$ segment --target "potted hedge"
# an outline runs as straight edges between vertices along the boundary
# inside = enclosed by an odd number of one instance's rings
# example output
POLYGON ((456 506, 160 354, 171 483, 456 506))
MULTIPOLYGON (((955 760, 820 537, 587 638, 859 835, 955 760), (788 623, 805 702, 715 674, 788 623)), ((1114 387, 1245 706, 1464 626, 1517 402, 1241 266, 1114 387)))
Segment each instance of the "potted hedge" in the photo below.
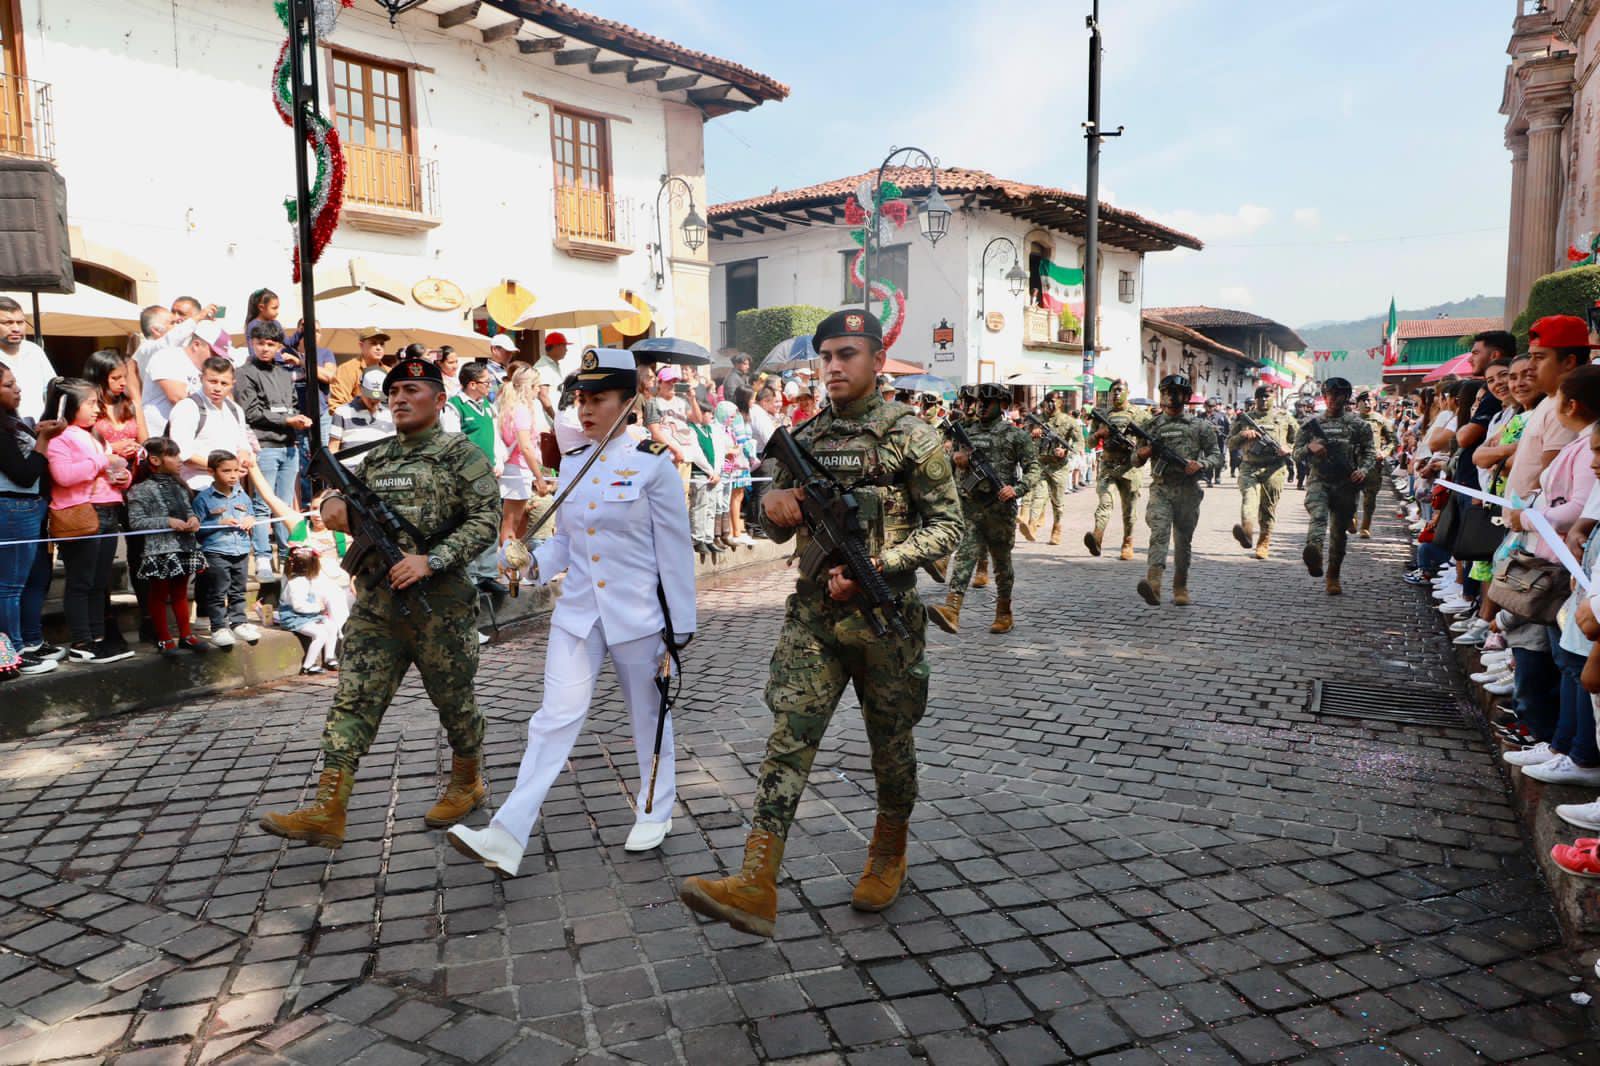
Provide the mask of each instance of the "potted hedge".
POLYGON ((1081 330, 1081 320, 1068 308, 1064 308, 1059 316, 1057 334, 1060 343, 1073 343, 1077 341, 1081 330))

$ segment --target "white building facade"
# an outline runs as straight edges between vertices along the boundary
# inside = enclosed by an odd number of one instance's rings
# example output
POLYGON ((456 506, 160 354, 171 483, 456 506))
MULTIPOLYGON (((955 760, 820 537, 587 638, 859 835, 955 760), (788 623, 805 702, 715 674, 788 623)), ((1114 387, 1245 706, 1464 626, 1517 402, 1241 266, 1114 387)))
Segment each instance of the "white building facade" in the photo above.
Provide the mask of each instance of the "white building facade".
MULTIPOLYGON (((1082 335, 1061 334, 1059 319, 1040 305, 1039 259, 1074 268, 1083 268, 1083 199, 1072 193, 1003 181, 980 171, 943 169, 939 174, 939 190, 954 211, 945 236, 935 244, 920 235, 914 214, 874 254, 874 277, 891 279, 906 295, 906 320, 891 357, 916 364, 956 384, 992 381, 1019 387, 1078 386, 1083 370, 1082 335), (1016 293, 1006 275, 1014 265, 1027 279, 1016 293)), ((739 310, 800 304, 833 310, 860 303, 859 289, 848 282, 848 263, 857 246, 844 205, 864 174, 821 185, 712 207, 708 216, 712 226, 711 320, 714 336, 721 347, 736 344, 734 320, 739 310)), ((1140 390, 1140 311, 1143 300, 1143 257, 1146 252, 1202 247, 1196 238, 1109 206, 1102 208, 1098 377, 1125 377, 1140 390)), ((889 174, 914 206, 931 185, 927 169, 895 168, 889 174)))
MULTIPOLYGON (((470 294, 511 278, 545 301, 633 291, 654 308, 654 331, 709 341, 707 250, 686 248, 681 226, 689 205, 681 190, 663 199, 664 261, 658 261, 656 203, 665 175, 683 178, 704 211, 703 123, 710 117, 784 97, 788 89, 763 75, 564 6, 501 1, 425 0, 393 24, 376 0, 357 0, 319 50, 322 101, 343 135, 349 175, 343 219, 321 263, 334 273, 351 258, 409 286, 423 278, 444 278, 470 294)), ((67 183, 73 253, 81 280, 138 303, 167 302, 180 293, 228 306, 224 325, 239 330, 247 293, 264 285, 289 295, 292 236, 282 203, 294 190, 291 132, 274 111, 270 77, 285 35, 269 1, 175 0, 157 12, 137 0, 0 0, 9 8, 3 76, 17 114, 0 117, 0 151, 52 157, 67 183)))

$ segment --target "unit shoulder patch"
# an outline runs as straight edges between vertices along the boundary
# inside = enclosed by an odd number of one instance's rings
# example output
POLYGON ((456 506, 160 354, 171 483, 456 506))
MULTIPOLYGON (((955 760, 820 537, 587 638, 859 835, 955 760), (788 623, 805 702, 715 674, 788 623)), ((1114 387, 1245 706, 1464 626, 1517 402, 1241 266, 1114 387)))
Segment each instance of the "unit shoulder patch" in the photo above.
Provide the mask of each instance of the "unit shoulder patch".
POLYGON ((668 451, 667 445, 659 441, 653 440, 646 440, 639 443, 637 451, 660 456, 668 451))

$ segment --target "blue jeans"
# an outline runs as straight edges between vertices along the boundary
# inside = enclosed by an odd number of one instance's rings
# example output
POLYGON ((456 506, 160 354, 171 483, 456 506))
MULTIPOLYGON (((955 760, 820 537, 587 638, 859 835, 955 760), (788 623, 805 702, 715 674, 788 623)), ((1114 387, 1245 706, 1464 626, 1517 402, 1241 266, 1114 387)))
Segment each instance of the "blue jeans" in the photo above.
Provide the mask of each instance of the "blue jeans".
POLYGON ((1431 573, 1449 565, 1450 561, 1449 553, 1440 548, 1431 541, 1416 543, 1416 559, 1418 567, 1431 573))
POLYGON ((1560 715, 1561 674, 1550 654, 1539 650, 1511 648, 1514 665, 1514 703, 1519 721, 1527 726, 1533 739, 1549 743, 1555 735, 1560 715))
MULTIPOLYGON (((23 646, 22 617, 22 599, 40 545, 24 544, 0 548, 0 630, 6 634, 14 647, 19 649, 23 646)), ((43 497, 0 497, 0 541, 29 540, 39 537, 47 504, 43 497)))
MULTIPOLYGON (((286 504, 293 505, 300 460, 297 447, 266 447, 256 456, 256 463, 263 479, 274 494, 286 504)), ((256 498, 253 508, 257 523, 251 532, 256 556, 272 555, 272 541, 276 540, 280 555, 287 550, 289 529, 283 522, 269 522, 273 515, 263 499, 256 498)))
POLYGON ((1560 628, 1549 627, 1551 653, 1561 673, 1559 721, 1550 745, 1553 750, 1566 755, 1576 764, 1588 768, 1600 767, 1600 747, 1597 743, 1593 706, 1589 694, 1581 687, 1580 678, 1586 657, 1574 654, 1559 647, 1560 628))

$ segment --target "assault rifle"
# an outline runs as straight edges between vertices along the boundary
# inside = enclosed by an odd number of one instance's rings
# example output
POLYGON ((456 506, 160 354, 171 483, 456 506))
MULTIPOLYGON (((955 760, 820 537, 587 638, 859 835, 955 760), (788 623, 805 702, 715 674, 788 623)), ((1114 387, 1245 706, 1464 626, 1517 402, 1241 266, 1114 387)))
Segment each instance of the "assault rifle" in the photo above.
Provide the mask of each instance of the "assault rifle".
POLYGON ((1283 445, 1257 422, 1251 416, 1247 411, 1241 409, 1238 416, 1246 423, 1247 427, 1256 432, 1258 436, 1256 441, 1252 442, 1252 450, 1274 460, 1289 461, 1292 456, 1285 455, 1283 445), (1270 455, 1264 452, 1270 448, 1270 455))
POLYGON ((1042 432, 1042 440, 1048 449, 1052 452, 1057 449, 1065 451, 1070 451, 1068 444, 1046 423, 1035 414, 1030 412, 1025 417, 1025 421, 1040 428, 1042 432))
MULTIPOLYGON (((955 443, 957 450, 966 451, 969 457, 966 472, 961 479, 960 486, 962 491, 972 495, 987 496, 996 496, 1006 483, 998 474, 982 451, 974 443, 961 424, 947 419, 943 426, 946 435, 955 443)), ((1007 505, 1014 510, 1018 502, 1014 496, 1007 505)))
MULTIPOLYGON (((361 579, 369 567, 369 561, 375 557, 379 565, 373 572, 379 580, 385 580, 389 570, 403 559, 406 553, 398 541, 401 535, 410 536, 420 553, 429 548, 428 540, 408 521, 396 513, 391 506, 358 476, 343 465, 337 455, 320 446, 311 451, 310 470, 313 476, 343 498, 347 511, 350 540, 340 566, 355 580, 361 579)), ((431 607, 420 584, 397 593, 397 603, 402 614, 410 616, 413 604, 425 615, 432 615, 431 607)))
POLYGON ((1107 442, 1111 444, 1120 450, 1132 453, 1138 446, 1120 430, 1097 408, 1090 408, 1089 412, 1092 420, 1099 423, 1105 429, 1107 442))
POLYGON ((1355 468, 1348 456, 1344 442, 1336 442, 1328 437, 1319 419, 1315 415, 1303 424, 1302 431, 1322 441, 1326 449, 1320 457, 1312 455, 1312 461, 1323 478, 1336 485, 1348 484, 1355 468))
POLYGON ((1152 435, 1135 421, 1129 421, 1127 428, 1144 446, 1150 448, 1153 458, 1164 464, 1175 467, 1180 473, 1187 470, 1187 465, 1191 460, 1181 455, 1168 445, 1152 435))
POLYGON ((848 575, 861 589, 857 603, 876 637, 885 637, 891 629, 899 637, 909 640, 910 634, 899 614, 901 598, 891 589, 869 556, 859 507, 855 495, 821 466, 787 430, 781 427, 772 433, 762 457, 775 460, 790 474, 801 493, 799 505, 812 541, 799 558, 800 573, 819 587, 827 587, 830 567, 842 564, 848 575))

